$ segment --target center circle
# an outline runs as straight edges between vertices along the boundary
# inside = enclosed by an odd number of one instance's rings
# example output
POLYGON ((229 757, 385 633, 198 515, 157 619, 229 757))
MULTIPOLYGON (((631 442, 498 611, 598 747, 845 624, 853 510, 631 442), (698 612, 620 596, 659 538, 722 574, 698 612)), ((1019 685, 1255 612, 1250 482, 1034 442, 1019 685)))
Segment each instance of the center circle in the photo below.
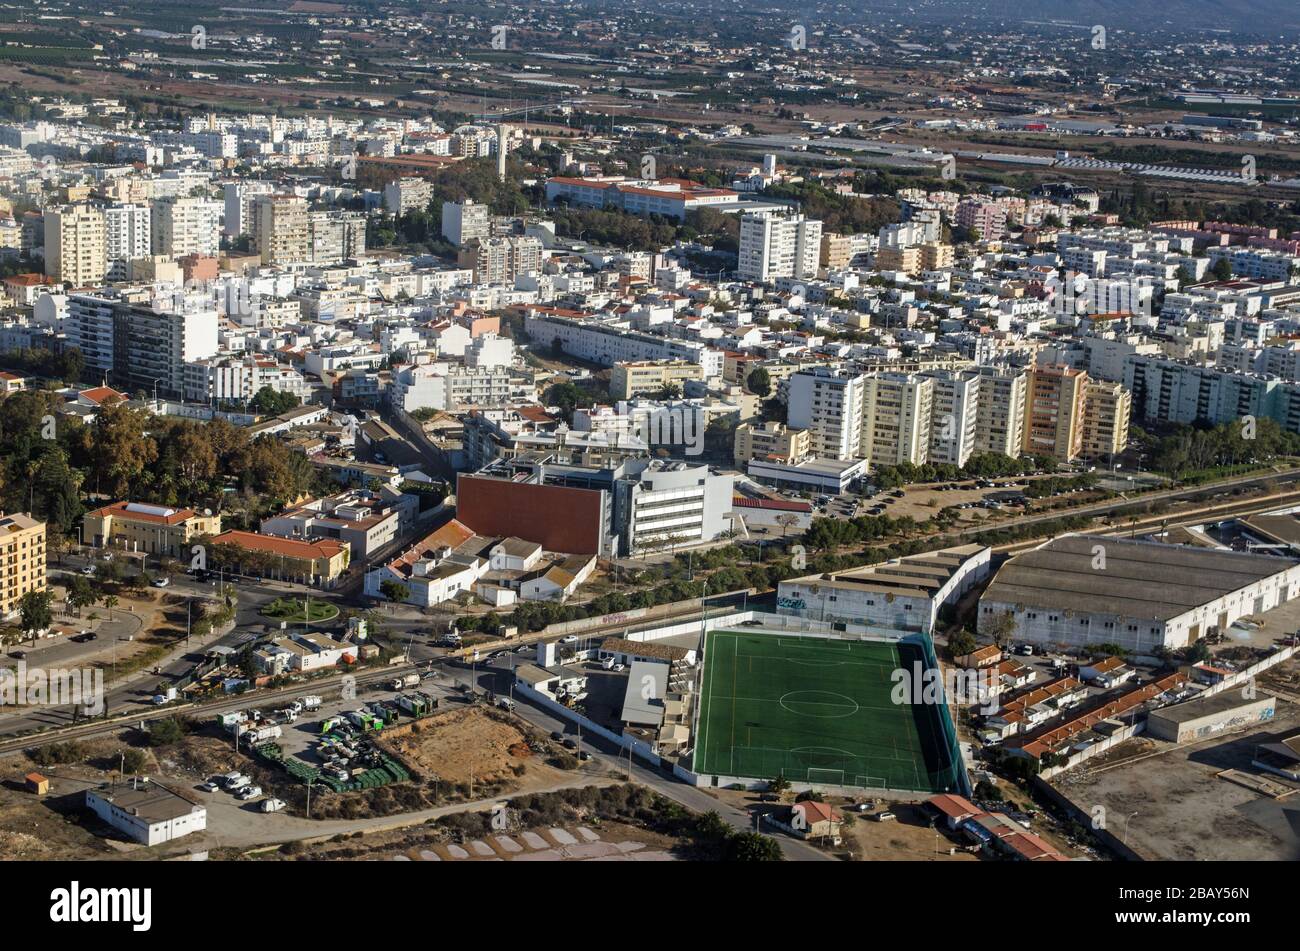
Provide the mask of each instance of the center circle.
POLYGON ((859 711, 859 706, 853 699, 841 694, 827 691, 811 690, 791 691, 779 699, 781 707, 794 714, 818 718, 841 718, 851 716, 859 711))

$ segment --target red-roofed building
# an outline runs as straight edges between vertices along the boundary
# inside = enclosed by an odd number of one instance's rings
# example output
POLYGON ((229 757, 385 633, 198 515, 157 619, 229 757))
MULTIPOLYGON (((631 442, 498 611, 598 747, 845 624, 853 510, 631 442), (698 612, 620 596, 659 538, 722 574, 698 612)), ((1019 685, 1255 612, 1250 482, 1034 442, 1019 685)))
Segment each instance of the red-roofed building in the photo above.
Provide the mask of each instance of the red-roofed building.
MULTIPOLYGON (((350 561, 350 546, 331 539, 303 541, 273 537, 245 531, 227 531, 213 539, 213 546, 232 546, 235 565, 241 572, 331 587, 346 570, 350 561)), ((209 565, 213 560, 213 553, 209 552, 209 565)))
POLYGON ((221 515, 201 514, 189 509, 130 502, 118 502, 89 512, 83 517, 82 542, 98 547, 110 547, 156 555, 165 555, 189 561, 193 540, 199 536, 219 534, 221 530, 221 515))

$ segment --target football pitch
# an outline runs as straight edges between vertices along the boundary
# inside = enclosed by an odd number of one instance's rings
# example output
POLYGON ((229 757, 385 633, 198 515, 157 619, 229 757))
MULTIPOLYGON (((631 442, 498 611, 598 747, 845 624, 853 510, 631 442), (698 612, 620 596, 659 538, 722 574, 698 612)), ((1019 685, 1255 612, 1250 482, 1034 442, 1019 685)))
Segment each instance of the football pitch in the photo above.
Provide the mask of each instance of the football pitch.
POLYGON ((911 674, 915 662, 923 662, 923 649, 915 643, 842 640, 749 632, 715 631, 707 633, 694 771, 703 774, 742 778, 770 779, 781 773, 790 782, 938 792, 954 786, 954 767, 945 742, 940 710, 932 704, 893 703, 894 672, 901 668, 911 674))

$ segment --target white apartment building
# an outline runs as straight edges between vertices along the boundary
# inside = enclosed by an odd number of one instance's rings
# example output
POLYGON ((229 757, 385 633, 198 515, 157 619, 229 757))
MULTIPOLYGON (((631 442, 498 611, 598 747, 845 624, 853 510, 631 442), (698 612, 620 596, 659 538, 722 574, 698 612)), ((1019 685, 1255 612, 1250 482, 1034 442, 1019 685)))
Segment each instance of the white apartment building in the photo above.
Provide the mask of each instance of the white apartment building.
POLYGON ((531 339, 545 346, 560 346, 568 354, 607 366, 617 363, 661 360, 683 360, 701 365, 706 380, 721 376, 725 359, 724 351, 697 342, 628 330, 624 324, 551 312, 542 308, 531 308, 526 312, 525 329, 531 339))
POLYGON ((223 187, 224 212, 223 234, 232 238, 252 233, 252 220, 250 206, 253 199, 259 196, 272 194, 275 190, 271 182, 248 180, 241 180, 227 183, 223 187))
POLYGON ((977 375, 948 371, 930 371, 922 375, 933 380, 933 403, 929 462, 963 466, 976 450, 979 408, 981 393, 980 379, 977 375))
POLYGON ((386 209, 392 214, 399 217, 411 211, 422 210, 428 205, 432 198, 432 184, 426 180, 416 177, 403 177, 388 183, 383 190, 383 202, 386 209))
POLYGON ((792 374, 787 383, 788 427, 795 429, 806 429, 810 432, 809 449, 815 457, 839 460, 852 460, 862 456, 863 412, 867 379, 861 375, 821 367, 792 374))
POLYGON ((109 280, 123 280, 127 278, 129 261, 150 257, 151 251, 151 211, 147 204, 116 204, 104 208, 105 228, 105 241, 109 280))
POLYGON ((822 222, 794 213, 764 212, 745 214, 741 220, 739 247, 738 276, 743 279, 758 282, 771 282, 783 277, 799 280, 815 279, 819 268, 822 222))
POLYGON ((468 199, 462 203, 446 201, 442 204, 441 233, 448 242, 459 247, 474 239, 485 239, 491 236, 491 218, 488 206, 468 199))
POLYGON ((666 463, 656 460, 646 463, 636 482, 632 484, 627 526, 628 550, 633 554, 666 546, 673 547, 713 540, 729 527, 728 513, 732 507, 733 477, 711 474, 708 466, 692 466, 685 463, 666 463))

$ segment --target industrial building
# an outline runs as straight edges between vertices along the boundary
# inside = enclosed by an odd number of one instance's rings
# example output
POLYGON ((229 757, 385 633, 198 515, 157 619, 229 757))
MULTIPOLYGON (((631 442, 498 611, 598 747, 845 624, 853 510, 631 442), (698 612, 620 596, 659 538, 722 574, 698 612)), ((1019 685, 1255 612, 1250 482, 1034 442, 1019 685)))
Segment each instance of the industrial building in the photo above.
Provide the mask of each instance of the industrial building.
POLYGON ((1221 732, 1271 720, 1276 712, 1276 698, 1269 696, 1244 698, 1239 690, 1226 690, 1211 696, 1197 698, 1150 712, 1147 723, 1147 732, 1153 737, 1181 744, 1200 740, 1221 732))
POLYGON ((1222 631, 1241 617, 1263 613, 1300 594, 1300 562, 1271 556, 1207 549, 1120 538, 1066 534, 1013 557, 1001 567, 979 603, 979 631, 987 635, 1008 614, 1013 620, 1012 638, 1020 641, 1076 647, 1107 643, 1140 652, 1186 647, 1215 629, 1222 631))
POLYGON ((778 589, 778 613, 807 617, 823 621, 841 621, 911 631, 931 632, 943 605, 953 603, 989 574, 991 550, 985 546, 971 544, 915 555, 861 568, 795 578, 780 582, 778 589))

